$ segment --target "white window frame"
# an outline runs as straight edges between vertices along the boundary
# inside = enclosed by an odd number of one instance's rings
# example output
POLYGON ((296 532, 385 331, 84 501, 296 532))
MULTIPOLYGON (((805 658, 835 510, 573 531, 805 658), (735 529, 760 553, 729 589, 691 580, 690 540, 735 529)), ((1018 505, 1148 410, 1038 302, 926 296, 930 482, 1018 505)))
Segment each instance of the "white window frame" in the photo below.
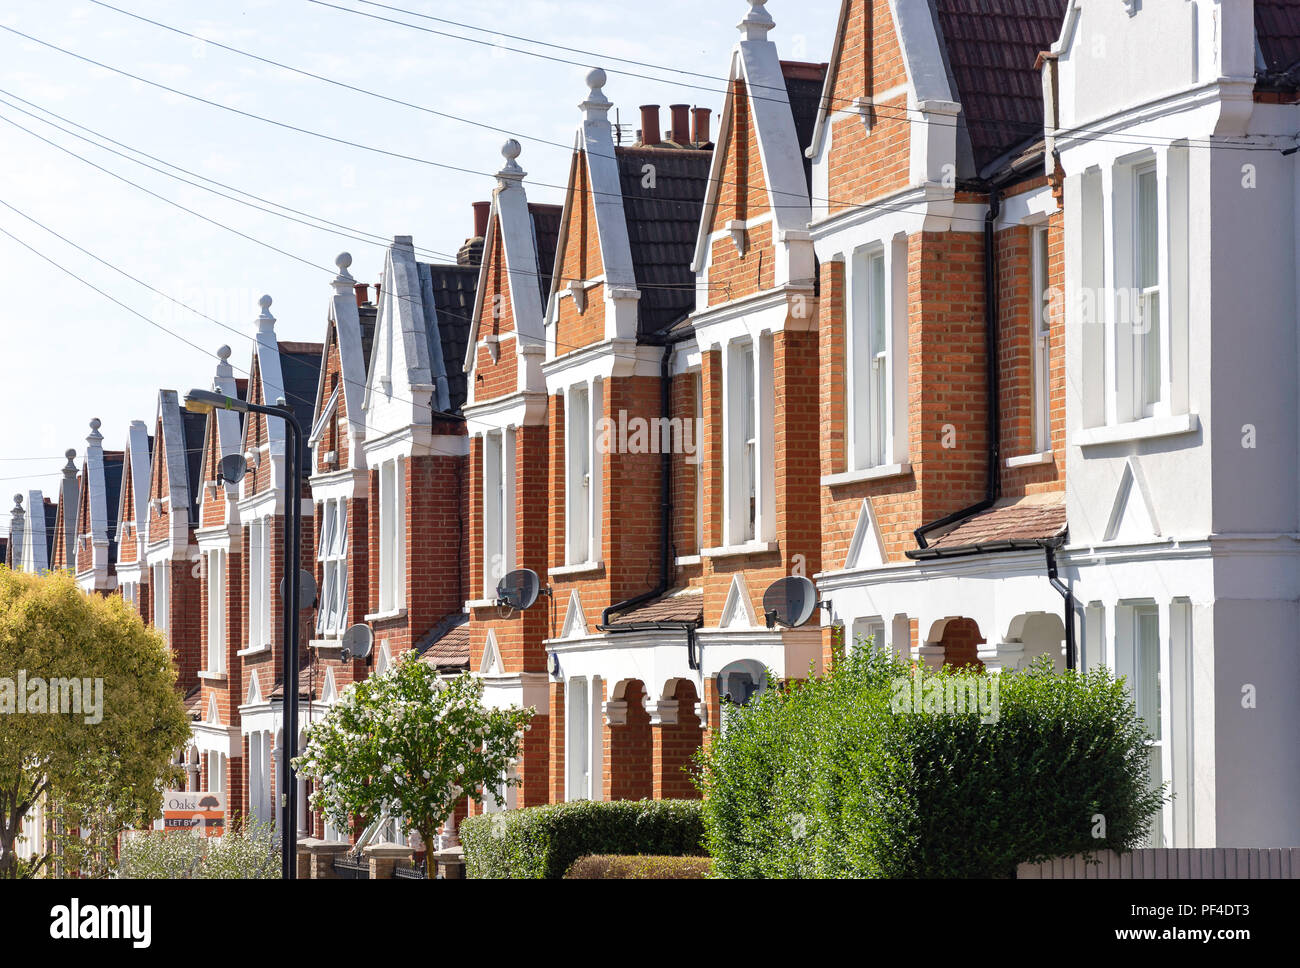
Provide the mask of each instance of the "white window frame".
POLYGON ((599 422, 603 411, 603 383, 598 380, 569 386, 565 401, 565 532, 566 564, 570 566, 593 565, 601 562, 602 500, 603 456, 596 445, 599 422))
POLYGON ((207 792, 216 793, 227 793, 226 770, 227 755, 219 751, 211 750, 206 753, 206 762, 208 777, 207 792))
POLYGON ((590 728, 591 710, 589 682, 585 677, 574 677, 569 680, 566 690, 566 748, 565 752, 566 774, 566 787, 565 800, 591 800, 591 732, 590 728))
POLYGON ((846 256, 845 279, 846 290, 844 348, 845 374, 845 470, 849 473, 907 462, 907 258, 905 238, 868 243, 846 256))
POLYGON ((1131 323, 1131 384, 1132 414, 1135 419, 1155 415, 1164 410, 1166 403, 1162 359, 1162 347, 1165 341, 1162 306, 1164 274, 1162 267, 1162 191, 1164 186, 1155 160, 1135 164, 1131 170, 1131 253, 1129 306, 1128 318, 1131 323), (1151 278, 1144 269, 1144 251, 1149 243, 1152 250, 1151 278), (1149 200, 1152 224, 1145 225, 1143 200, 1149 200), (1142 187, 1146 177, 1154 198, 1148 198, 1142 187))
POLYGON ((1050 243, 1046 224, 1031 226, 1032 294, 1032 332, 1031 337, 1033 449, 1034 453, 1045 453, 1051 450, 1050 351, 1050 243))
POLYGON ((246 645, 248 651, 258 651, 268 647, 272 641, 270 576, 271 556, 270 550, 271 520, 265 517, 252 520, 247 529, 246 565, 248 572, 248 639, 246 645))
MULTIPOLYGON (((1151 778, 1153 785, 1169 784, 1172 789, 1174 756, 1171 728, 1172 691, 1169 673, 1170 666, 1169 643, 1159 606, 1151 602, 1137 602, 1121 606, 1117 618, 1115 674, 1125 677, 1139 715, 1154 738, 1148 741, 1149 755, 1158 762, 1158 772, 1153 769, 1151 778)), ((1173 814, 1167 801, 1153 820, 1150 847, 1173 846, 1173 814)))
POLYGON ((226 628, 227 552, 221 549, 213 549, 207 553, 205 562, 207 595, 207 646, 206 669, 210 674, 218 675, 226 673, 226 628))
POLYGON ((498 585, 503 577, 513 569, 515 564, 515 436, 513 427, 483 434, 484 581, 483 596, 485 600, 495 599, 498 585))
POLYGON ((165 636, 169 636, 169 615, 170 593, 169 577, 170 561, 163 561, 151 566, 151 581, 153 585, 152 606, 152 623, 154 628, 165 636))
POLYGON ((317 551, 317 561, 320 567, 321 581, 316 630, 322 637, 336 637, 342 634, 348 624, 348 514, 348 502, 346 498, 336 498, 320 502, 320 516, 321 526, 317 551))
POLYGON ((880 616, 869 616, 855 619, 852 626, 852 637, 848 645, 848 652, 858 647, 862 639, 873 636, 872 645, 872 651, 877 653, 889 651, 889 646, 886 640, 884 618, 880 616))
POLYGON ((756 338, 742 337, 729 341, 723 355, 723 439, 724 545, 734 547, 753 542, 770 542, 774 535, 774 455, 773 350, 771 333, 762 331, 756 338))
POLYGON ((406 501, 403 458, 395 458, 380 464, 379 545, 379 614, 395 614, 405 606, 406 512, 406 501))

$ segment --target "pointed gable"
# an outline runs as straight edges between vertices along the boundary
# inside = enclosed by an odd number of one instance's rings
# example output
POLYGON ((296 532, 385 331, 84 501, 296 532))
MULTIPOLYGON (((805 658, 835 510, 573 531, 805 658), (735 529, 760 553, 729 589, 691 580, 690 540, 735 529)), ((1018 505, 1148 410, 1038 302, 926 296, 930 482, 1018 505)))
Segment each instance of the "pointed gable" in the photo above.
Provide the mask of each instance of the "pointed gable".
POLYGON ((368 441, 413 427, 428 425, 432 414, 455 412, 464 406, 465 384, 463 367, 479 271, 479 267, 418 263, 411 236, 397 236, 388 250, 363 404, 368 441))
POLYGON ((361 418, 366 385, 367 360, 365 354, 366 338, 362 307, 358 302, 358 287, 349 271, 352 261, 350 253, 341 253, 336 259, 338 274, 332 283, 333 295, 330 301, 325 338, 308 440, 315 460, 314 473, 324 473, 343 468, 365 468, 364 454, 360 445, 365 439, 365 421, 361 418))
POLYGON ((147 528, 149 510, 150 477, 152 466, 152 440, 143 421, 133 420, 130 426, 123 456, 120 496, 117 504, 116 553, 121 562, 133 562, 139 559, 139 539, 141 523, 147 528))
POLYGON ((795 281, 810 284, 814 271, 807 225, 811 218, 808 159, 804 151, 811 136, 812 106, 819 97, 825 66, 782 62, 775 44, 766 37, 774 25, 757 4, 740 26, 741 38, 731 55, 728 94, 723 110, 719 139, 711 160, 708 186, 693 255, 692 269, 700 275, 700 290, 710 304, 724 303, 795 281), (805 251, 795 251, 802 242, 805 251))
POLYGON ((483 259, 480 269, 463 369, 468 378, 467 402, 480 402, 530 388, 541 389, 540 371, 535 367, 521 375, 519 366, 527 367, 529 353, 543 353, 545 313, 563 214, 562 207, 529 203, 523 183, 526 174, 518 164, 519 142, 512 140, 503 145, 504 166, 498 174, 498 186, 490 203, 483 259))

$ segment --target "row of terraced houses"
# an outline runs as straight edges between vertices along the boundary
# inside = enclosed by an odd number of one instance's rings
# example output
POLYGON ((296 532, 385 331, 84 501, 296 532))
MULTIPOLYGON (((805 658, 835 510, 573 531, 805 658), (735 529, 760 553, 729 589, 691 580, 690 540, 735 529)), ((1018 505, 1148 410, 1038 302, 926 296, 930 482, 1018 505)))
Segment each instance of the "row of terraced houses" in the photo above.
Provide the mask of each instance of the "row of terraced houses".
MULTIPOLYGON (((14 506, 8 557, 20 567, 73 569, 85 590, 122 595, 169 640, 193 720, 193 743, 182 755, 193 789, 225 792, 233 809, 273 820, 283 701, 279 591, 286 500, 304 506, 303 561, 320 586, 317 607, 302 618, 301 722, 316 721, 346 687, 411 652, 449 674, 466 669, 484 679, 488 704, 537 707, 516 768, 521 782, 484 807, 503 810, 564 800, 697 796, 683 767, 720 724, 723 701, 745 702, 770 670, 784 680, 827 668, 841 639, 925 662, 1012 670, 1046 654, 1058 668, 1107 666, 1126 676, 1152 737, 1153 771, 1173 790, 1154 835, 1163 846, 1263 846, 1300 843, 1300 422, 1297 281, 1300 13, 1283 0, 844 0, 828 64, 782 60, 780 36, 763 2, 748 2, 729 62, 699 67, 730 78, 722 111, 644 106, 635 143, 611 123, 611 86, 599 68, 586 76, 563 207, 530 203, 519 143, 508 141, 490 202, 474 204, 474 233, 453 262, 427 261, 411 236, 393 239, 377 282, 358 282, 343 255, 321 321, 292 323, 321 342, 288 341, 263 298, 244 381, 222 347, 211 387, 261 404, 287 400, 306 428, 307 486, 287 494, 284 428, 259 416, 188 414, 172 389, 108 451, 95 420, 78 468, 71 452, 56 502, 32 491, 14 506), (813 579, 823 604, 806 626, 769 628, 761 597, 771 583, 792 574, 813 579), (499 579, 527 567, 550 593, 523 612, 500 603, 499 579), (344 656, 340 635, 361 622, 375 632, 368 658, 344 656), (221 458, 244 457, 243 480, 223 480, 221 458)), ((302 832, 335 841, 360 832, 332 830, 301 807, 302 832)))

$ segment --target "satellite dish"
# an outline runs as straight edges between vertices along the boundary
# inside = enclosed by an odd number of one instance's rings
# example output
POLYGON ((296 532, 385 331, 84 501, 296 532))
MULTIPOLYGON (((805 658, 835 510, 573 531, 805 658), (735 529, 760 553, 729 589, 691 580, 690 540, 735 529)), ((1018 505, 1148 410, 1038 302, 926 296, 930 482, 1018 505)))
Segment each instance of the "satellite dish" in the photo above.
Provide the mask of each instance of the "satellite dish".
POLYGON ((815 586, 807 577, 793 576, 778 580, 768 587, 763 596, 764 613, 769 628, 779 624, 791 628, 803 626, 809 621, 818 604, 815 586))
POLYGON ((520 611, 528 609, 535 603, 541 591, 540 580, 537 574, 530 569, 519 569, 506 575, 497 586, 498 603, 520 611))
POLYGON ((247 462, 243 455, 233 454, 222 458, 220 464, 220 476, 223 481, 238 484, 246 474, 247 462))
POLYGON ((345 661, 351 658, 364 659, 368 657, 372 649, 374 640, 373 632, 369 626, 362 624, 350 626, 342 637, 342 649, 341 656, 345 661))
MULTIPOLYGON (((317 607, 317 595, 318 591, 316 582, 311 572, 304 569, 299 571, 299 610, 313 609, 317 607)), ((287 591, 286 582, 283 578, 279 586, 280 599, 284 601, 287 591)))

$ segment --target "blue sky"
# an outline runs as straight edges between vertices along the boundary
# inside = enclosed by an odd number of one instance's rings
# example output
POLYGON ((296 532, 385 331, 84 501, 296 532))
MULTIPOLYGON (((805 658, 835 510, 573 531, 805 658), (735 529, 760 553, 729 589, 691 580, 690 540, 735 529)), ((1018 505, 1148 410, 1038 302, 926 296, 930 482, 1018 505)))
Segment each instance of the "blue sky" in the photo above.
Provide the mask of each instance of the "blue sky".
MULTIPOLYGON (((482 172, 466 175, 325 141, 170 94, 0 30, 0 97, 39 115, 16 96, 154 157, 294 209, 381 236, 413 235, 417 246, 453 255, 472 230, 471 202, 489 198, 505 135, 356 93, 200 43, 83 0, 4 0, 0 25, 211 101, 365 145, 482 172)), ((105 0, 114 6, 220 43, 401 100, 542 140, 571 146, 588 65, 607 68, 607 93, 632 131, 642 102, 667 104, 689 102, 718 110, 736 24, 749 8, 743 0, 660 0, 650 5, 579 0, 482 0, 474 5, 433 0, 384 0, 394 6, 607 56, 569 53, 412 17, 401 19, 488 42, 484 46, 402 27, 300 0, 224 2, 105 0), (537 51, 584 65, 558 63, 504 49, 507 45, 537 51), (610 55, 662 65, 669 73, 616 63, 610 55), (665 82, 620 75, 619 70, 667 77, 665 82)), ((119 268, 250 336, 260 294, 270 293, 281 339, 321 341, 334 256, 348 249, 358 281, 374 281, 382 265, 383 246, 337 236, 234 203, 131 163, 1 104, 0 114, 156 193, 309 263, 294 260, 158 200, 0 121, 0 199, 119 268)), ((90 418, 101 418, 106 447, 121 450, 132 418, 154 423, 157 389, 208 385, 216 360, 130 314, 0 234, 0 275, 6 296, 0 313, 0 534, 7 530, 12 493, 39 486, 52 497, 64 449, 83 451, 90 418)), ((250 362, 251 341, 168 303, 0 205, 0 226, 141 314, 212 353, 228 342, 239 370, 250 362)), ((776 1, 768 6, 783 59, 828 60, 840 0, 776 1)), ((560 203, 570 152, 521 136, 531 200, 560 203)), ((330 2, 386 17, 400 15, 352 0, 330 2)))

